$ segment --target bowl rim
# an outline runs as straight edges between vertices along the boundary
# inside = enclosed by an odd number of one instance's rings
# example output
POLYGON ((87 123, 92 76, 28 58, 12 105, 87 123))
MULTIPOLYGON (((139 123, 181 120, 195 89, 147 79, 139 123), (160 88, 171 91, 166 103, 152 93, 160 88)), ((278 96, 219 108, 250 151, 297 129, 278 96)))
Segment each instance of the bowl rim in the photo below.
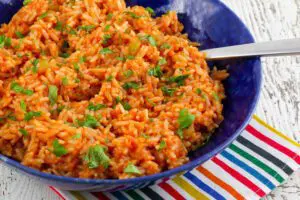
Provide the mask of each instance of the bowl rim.
MULTIPOLYGON (((253 115, 261 93, 262 85, 262 68, 261 61, 260 57, 255 57, 254 60, 258 68, 259 72, 257 79, 257 92, 254 97, 254 99, 250 107, 250 110, 246 118, 240 127, 236 130, 234 134, 230 136, 227 140, 212 151, 200 157, 181 166, 166 171, 151 175, 133 178, 125 179, 100 179, 78 178, 72 177, 60 176, 39 171, 21 164, 21 163, 0 153, 0 160, 9 165, 28 174, 32 175, 41 179, 45 179, 59 182, 63 183, 80 184, 80 185, 89 184, 87 185, 93 184, 97 185, 104 184, 119 185, 124 184, 133 184, 137 182, 149 182, 172 176, 184 171, 188 171, 196 167, 200 164, 206 161, 214 156, 230 145, 241 133, 248 124, 251 119, 253 115)), ((230 12, 238 21, 241 25, 249 34, 249 39, 251 43, 255 41, 253 36, 245 24, 236 14, 232 9, 227 6, 219 0, 212 0, 219 4, 222 8, 230 12)))

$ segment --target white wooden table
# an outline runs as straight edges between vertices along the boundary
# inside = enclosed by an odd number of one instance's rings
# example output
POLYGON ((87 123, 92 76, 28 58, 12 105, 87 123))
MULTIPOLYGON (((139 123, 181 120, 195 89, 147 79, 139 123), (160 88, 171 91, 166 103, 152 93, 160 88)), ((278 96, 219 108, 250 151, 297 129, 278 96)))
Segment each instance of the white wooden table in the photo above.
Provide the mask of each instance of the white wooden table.
MULTIPOLYGON (((264 79, 263 88, 256 114, 271 125, 297 141, 300 142, 300 56, 288 57, 262 58, 263 65, 264 79)), ((264 41, 300 37, 300 0, 222 0, 237 13, 249 28, 257 41, 264 41)), ((26 200, 57 200, 59 199, 47 186, 29 178, 1 165, 0 168, 0 200, 15 200, 19 199, 26 200)), ((266 199, 271 200, 300 200, 300 171, 298 171, 284 184, 267 196, 266 199)))

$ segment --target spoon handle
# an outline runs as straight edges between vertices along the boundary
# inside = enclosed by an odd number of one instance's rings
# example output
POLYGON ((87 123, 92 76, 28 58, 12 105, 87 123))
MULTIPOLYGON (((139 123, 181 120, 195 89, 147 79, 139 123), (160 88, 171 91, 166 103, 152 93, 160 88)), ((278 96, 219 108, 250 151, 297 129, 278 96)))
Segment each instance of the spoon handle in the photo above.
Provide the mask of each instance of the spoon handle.
POLYGON ((287 55, 300 54, 300 38, 295 38, 297 39, 291 39, 274 41, 257 43, 253 43, 241 45, 218 48, 205 50, 203 51, 204 53, 205 51, 207 60, 214 60, 230 58, 246 57, 255 56, 276 56, 287 55))

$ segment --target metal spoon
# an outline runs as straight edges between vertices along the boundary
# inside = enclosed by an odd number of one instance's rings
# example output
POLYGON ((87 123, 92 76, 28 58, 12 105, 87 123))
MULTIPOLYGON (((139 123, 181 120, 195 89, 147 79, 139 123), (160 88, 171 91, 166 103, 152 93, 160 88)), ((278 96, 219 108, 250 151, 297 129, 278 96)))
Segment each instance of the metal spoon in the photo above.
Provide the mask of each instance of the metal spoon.
POLYGON ((207 60, 218 60, 223 59, 243 57, 260 56, 273 56, 292 55, 299 54, 300 56, 300 38, 296 38, 298 39, 291 39, 274 41, 257 43, 253 43, 241 45, 232 46, 205 50, 203 51, 204 53, 205 51, 207 60))

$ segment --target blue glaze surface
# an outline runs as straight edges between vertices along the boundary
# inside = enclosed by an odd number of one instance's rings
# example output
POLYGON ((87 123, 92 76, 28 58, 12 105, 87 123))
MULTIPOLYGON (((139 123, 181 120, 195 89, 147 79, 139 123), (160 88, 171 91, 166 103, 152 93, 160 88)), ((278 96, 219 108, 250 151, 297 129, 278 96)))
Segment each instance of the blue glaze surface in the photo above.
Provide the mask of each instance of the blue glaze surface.
MULTIPOLYGON (((224 67, 229 66, 230 78, 224 82, 227 98, 224 102, 224 115, 225 119, 216 131, 207 145, 189 154, 190 162, 180 167, 157 174, 138 178, 121 180, 102 180, 73 178, 57 176, 40 172, 22 165, 20 163, 0 154, 0 159, 4 164, 17 169, 21 172, 40 180, 47 184, 66 190, 112 191, 136 188, 140 188, 153 183, 158 180, 165 177, 169 177, 183 171, 190 170, 200 164, 217 154, 230 144, 241 132, 250 120, 258 100, 260 91, 262 74, 261 69, 261 63, 259 58, 253 58, 249 59, 229 60, 212 63, 209 63, 211 67, 215 65, 224 67)), ((201 43, 201 49, 220 47, 253 42, 253 38, 245 26, 232 11, 223 4, 217 0, 157 0, 153 1, 145 0, 131 0, 126 3, 131 6, 138 5, 149 6, 155 9, 156 13, 161 14, 169 10, 177 10, 180 20, 185 26, 184 32, 188 33, 190 39, 201 43)), ((0 23, 8 22, 22 5, 21 0, 4 0, 0 2, 0 23)))

